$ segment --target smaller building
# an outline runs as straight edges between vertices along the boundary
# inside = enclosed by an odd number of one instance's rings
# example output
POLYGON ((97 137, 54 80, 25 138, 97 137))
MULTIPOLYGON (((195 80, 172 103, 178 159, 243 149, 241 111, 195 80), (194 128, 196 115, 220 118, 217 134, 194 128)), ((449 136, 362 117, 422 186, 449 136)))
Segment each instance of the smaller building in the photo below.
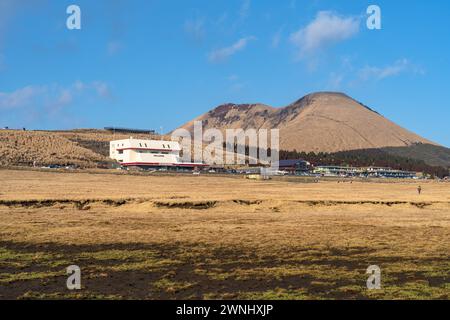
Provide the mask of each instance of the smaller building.
POLYGON ((418 178, 417 173, 413 172, 400 170, 396 170, 391 168, 377 167, 356 167, 334 166, 317 166, 314 170, 314 174, 319 174, 323 176, 340 177, 360 177, 383 178, 413 179, 418 178))
POLYGON ((344 177, 349 176, 358 176, 362 174, 364 169, 362 168, 355 167, 335 166, 316 166, 313 172, 316 174, 319 174, 325 176, 340 176, 344 177))
POLYGON ((311 164, 308 162, 304 160, 300 159, 292 159, 290 160, 280 160, 279 163, 279 170, 288 172, 290 174, 300 174, 309 172, 311 169, 311 164))
POLYGON ((368 167, 365 172, 368 177, 394 178, 409 179, 419 178, 416 172, 407 171, 399 170, 395 170, 390 168, 380 167, 368 167))

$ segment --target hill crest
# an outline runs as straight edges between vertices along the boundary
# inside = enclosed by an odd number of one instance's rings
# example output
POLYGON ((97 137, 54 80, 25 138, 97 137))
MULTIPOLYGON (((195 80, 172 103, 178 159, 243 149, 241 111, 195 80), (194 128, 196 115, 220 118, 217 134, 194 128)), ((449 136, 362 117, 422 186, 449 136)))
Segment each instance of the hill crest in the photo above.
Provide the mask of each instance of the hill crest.
POLYGON ((194 121, 202 121, 204 129, 215 128, 220 130, 241 128, 245 130, 250 128, 259 129, 280 129, 280 148, 284 150, 294 150, 308 152, 334 152, 374 148, 410 146, 419 143, 437 145, 437 144, 403 128, 384 117, 372 109, 343 93, 337 92, 318 92, 309 94, 285 107, 275 108, 261 103, 251 104, 223 104, 180 127, 192 132, 194 121))

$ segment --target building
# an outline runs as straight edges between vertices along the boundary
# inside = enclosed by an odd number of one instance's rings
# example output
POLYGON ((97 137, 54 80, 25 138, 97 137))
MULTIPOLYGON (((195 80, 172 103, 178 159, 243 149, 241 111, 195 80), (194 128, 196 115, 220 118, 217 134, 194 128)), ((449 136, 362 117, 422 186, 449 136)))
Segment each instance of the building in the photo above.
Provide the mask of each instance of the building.
POLYGON ((316 166, 313 172, 316 174, 319 174, 323 176, 359 176, 363 173, 364 169, 362 168, 353 167, 337 166, 316 166))
POLYGON ((157 140, 147 140, 133 139, 131 136, 129 139, 113 141, 110 142, 110 158, 111 158, 117 161, 124 167, 137 167, 146 169, 151 168, 179 169, 183 168, 188 169, 194 169, 208 166, 201 163, 195 163, 183 162, 180 157, 181 148, 178 142, 157 140))
POLYGON ((418 179, 417 173, 408 171, 396 170, 390 168, 374 167, 356 167, 334 166, 319 166, 314 169, 314 174, 319 174, 323 176, 328 176, 355 177, 362 177, 385 178, 414 179, 418 179))
POLYGON ((279 170, 288 172, 290 174, 300 174, 309 172, 311 169, 311 164, 308 162, 304 160, 300 159, 295 159, 293 160, 280 160, 279 163, 279 170))
POLYGON ((369 167, 368 169, 367 167, 365 174, 369 177, 393 178, 411 179, 418 178, 418 176, 416 172, 405 171, 399 170, 395 170, 390 168, 378 167, 369 167))

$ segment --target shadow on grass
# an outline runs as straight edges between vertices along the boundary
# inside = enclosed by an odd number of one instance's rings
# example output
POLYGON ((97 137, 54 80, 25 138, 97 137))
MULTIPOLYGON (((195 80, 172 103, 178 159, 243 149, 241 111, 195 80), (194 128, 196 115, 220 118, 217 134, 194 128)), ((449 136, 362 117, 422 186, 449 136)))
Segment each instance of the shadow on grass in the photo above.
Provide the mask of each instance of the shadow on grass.
MULTIPOLYGON (((170 245, 152 244, 63 245, 50 243, 35 244, 0 241, 0 299, 35 298, 73 298, 98 299, 111 298, 134 299, 187 299, 222 298, 235 299, 246 297, 309 299, 323 298, 328 299, 365 299, 369 297, 365 286, 367 277, 365 270, 370 264, 412 263, 413 261, 400 257, 370 258, 374 251, 366 248, 330 248, 321 250, 304 248, 294 248, 275 249, 271 252, 259 251, 253 248, 216 246, 200 243, 196 244, 176 243, 170 245), (82 290, 73 293, 66 288, 66 267, 74 264, 82 268, 82 290)), ((442 287, 449 283, 448 275, 427 276, 424 272, 390 273, 389 278, 390 283, 397 286, 413 281, 428 281, 429 287, 442 287)), ((419 261, 429 266, 438 266, 448 261, 448 257, 437 257, 419 261)))

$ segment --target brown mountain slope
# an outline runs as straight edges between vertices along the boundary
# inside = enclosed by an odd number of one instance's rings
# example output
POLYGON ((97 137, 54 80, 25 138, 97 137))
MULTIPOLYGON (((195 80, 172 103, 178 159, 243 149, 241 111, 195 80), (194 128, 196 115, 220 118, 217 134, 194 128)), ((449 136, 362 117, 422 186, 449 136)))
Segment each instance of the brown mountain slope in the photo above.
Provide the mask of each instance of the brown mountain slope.
POLYGON ((214 128, 222 130, 239 128, 246 129, 253 128, 258 129, 263 128, 267 129, 278 128, 280 132, 280 147, 284 150, 293 150, 309 152, 330 152, 387 147, 398 147, 409 146, 417 143, 436 144, 399 126, 346 95, 341 93, 329 93, 325 92, 310 94, 284 108, 274 108, 261 104, 245 105, 225 104, 180 127, 192 131, 194 121, 203 121, 203 129, 214 128))

